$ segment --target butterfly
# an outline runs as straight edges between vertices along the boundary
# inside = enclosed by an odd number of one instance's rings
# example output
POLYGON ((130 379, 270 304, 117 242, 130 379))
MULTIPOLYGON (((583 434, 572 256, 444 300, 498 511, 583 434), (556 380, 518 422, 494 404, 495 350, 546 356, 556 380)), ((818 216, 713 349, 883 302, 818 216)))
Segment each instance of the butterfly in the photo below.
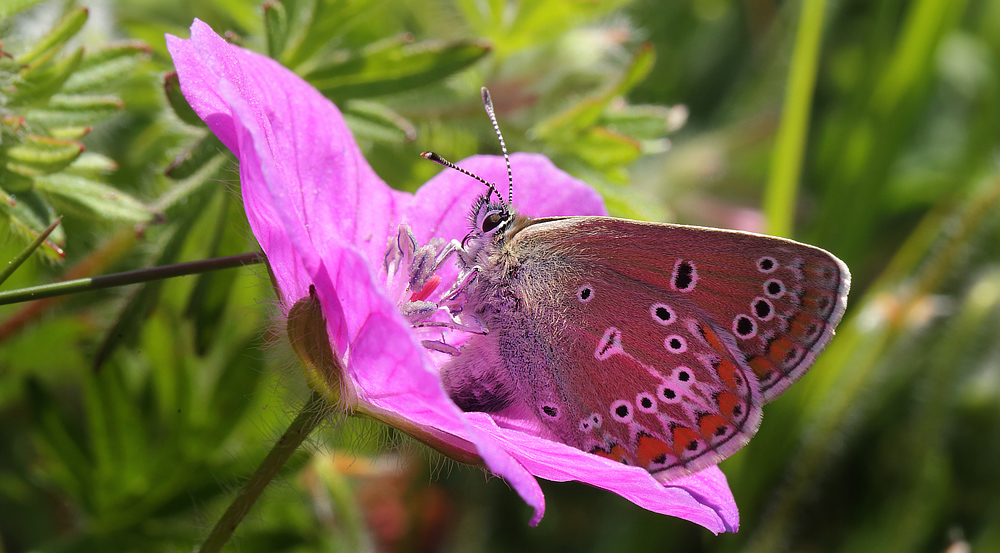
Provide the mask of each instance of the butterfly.
MULTIPOLYGON (((512 204, 512 191, 505 202, 493 184, 428 151, 426 158, 474 177, 489 188, 472 206, 470 233, 454 247, 462 273, 445 302, 457 316, 452 327, 472 332, 461 348, 426 341, 424 345, 454 355, 440 370, 443 387, 460 409, 535 421, 548 437, 624 464, 643 467, 664 482, 718 463, 745 445, 760 427, 762 405, 778 397, 805 373, 831 339, 845 309, 850 283, 850 271, 842 261, 822 249, 789 240, 743 232, 592 216, 532 218, 517 214, 512 204)), ((507 161, 509 185, 513 185, 510 163, 487 89, 483 88, 483 101, 507 161)), ((426 279, 425 263, 411 263, 411 282, 417 290, 426 279)), ((439 306, 412 301, 409 314, 417 321, 439 306)))

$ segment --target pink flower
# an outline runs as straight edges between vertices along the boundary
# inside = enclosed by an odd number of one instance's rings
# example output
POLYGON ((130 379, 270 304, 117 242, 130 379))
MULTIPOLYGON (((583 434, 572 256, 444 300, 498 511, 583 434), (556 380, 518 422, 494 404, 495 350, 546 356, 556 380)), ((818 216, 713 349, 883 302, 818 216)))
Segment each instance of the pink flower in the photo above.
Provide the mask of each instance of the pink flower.
MULTIPOLYGON (((413 194, 392 190, 375 174, 362 155, 337 108, 303 80, 273 60, 228 44, 201 21, 194 21, 191 40, 166 36, 185 96, 202 119, 239 160, 242 195, 253 232, 267 256, 285 310, 315 290, 327 323, 326 334, 344 373, 345 407, 393 424, 456 458, 481 459, 490 471, 506 480, 535 511, 531 523, 538 524, 544 512, 544 498, 537 479, 583 482, 612 491, 649 510, 690 520, 716 533, 737 530, 739 514, 723 473, 716 466, 664 485, 641 468, 625 466, 545 438, 537 428, 495 419, 484 413, 462 413, 447 396, 437 376, 443 354, 431 352, 419 344, 424 337, 398 311, 402 299, 382 266, 389 239, 403 222, 410 226, 420 246, 435 239, 461 239, 468 231, 466 214, 474 199, 484 191, 481 184, 455 171, 443 171, 413 194)), ((546 157, 516 153, 512 162, 518 184, 516 202, 523 213, 533 216, 606 214, 603 202, 593 189, 554 167, 546 157)), ((507 181, 502 158, 478 155, 459 164, 500 186, 507 181)), ((447 290, 457 277, 457 266, 448 265, 437 273, 444 279, 438 290, 447 290)), ((460 343, 461 332, 444 330, 449 343, 460 343)))

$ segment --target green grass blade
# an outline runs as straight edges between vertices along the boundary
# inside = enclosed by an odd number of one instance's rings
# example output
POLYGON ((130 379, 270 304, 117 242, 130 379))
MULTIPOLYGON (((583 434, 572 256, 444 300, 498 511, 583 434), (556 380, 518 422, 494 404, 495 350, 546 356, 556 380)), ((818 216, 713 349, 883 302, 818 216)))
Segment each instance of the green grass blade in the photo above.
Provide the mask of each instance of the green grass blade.
POLYGON ((764 197, 764 211, 767 223, 766 233, 779 236, 792 236, 795 208, 799 180, 808 136, 809 122, 821 43, 826 2, 822 0, 804 0, 786 87, 786 96, 779 130, 773 153, 771 169, 764 197))

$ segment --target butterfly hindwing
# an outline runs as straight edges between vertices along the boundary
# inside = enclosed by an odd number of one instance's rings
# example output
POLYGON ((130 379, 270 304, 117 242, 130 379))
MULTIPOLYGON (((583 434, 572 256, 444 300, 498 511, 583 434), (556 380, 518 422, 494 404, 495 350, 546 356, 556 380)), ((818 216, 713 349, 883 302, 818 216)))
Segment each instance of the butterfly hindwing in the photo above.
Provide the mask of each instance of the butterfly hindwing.
POLYGON ((513 379, 531 411, 562 440, 587 451, 646 468, 667 478, 707 467, 738 450, 757 431, 761 405, 777 396, 808 369, 818 352, 827 344, 843 311, 849 279, 846 267, 827 252, 794 242, 744 233, 593 217, 536 220, 515 235, 504 248, 518 266, 508 285, 516 298, 514 312, 504 316, 519 322, 497 329, 499 355, 520 357, 513 379))

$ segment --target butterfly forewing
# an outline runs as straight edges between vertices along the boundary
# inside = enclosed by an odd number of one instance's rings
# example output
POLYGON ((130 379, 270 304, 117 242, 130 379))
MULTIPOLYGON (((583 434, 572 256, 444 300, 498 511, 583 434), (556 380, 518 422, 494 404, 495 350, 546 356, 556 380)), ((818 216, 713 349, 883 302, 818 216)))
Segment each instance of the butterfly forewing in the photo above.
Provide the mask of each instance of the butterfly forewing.
POLYGON ((543 423, 568 444, 626 463, 640 465, 667 478, 713 465, 743 446, 758 428, 761 405, 777 396, 805 372, 831 337, 844 309, 849 276, 842 262, 822 250, 793 242, 745 233, 593 217, 538 220, 515 235, 505 248, 520 265, 510 289, 518 297, 525 333, 532 334, 534 325, 552 330, 551 340, 531 334, 534 341, 547 344, 548 352, 515 375, 543 423))

